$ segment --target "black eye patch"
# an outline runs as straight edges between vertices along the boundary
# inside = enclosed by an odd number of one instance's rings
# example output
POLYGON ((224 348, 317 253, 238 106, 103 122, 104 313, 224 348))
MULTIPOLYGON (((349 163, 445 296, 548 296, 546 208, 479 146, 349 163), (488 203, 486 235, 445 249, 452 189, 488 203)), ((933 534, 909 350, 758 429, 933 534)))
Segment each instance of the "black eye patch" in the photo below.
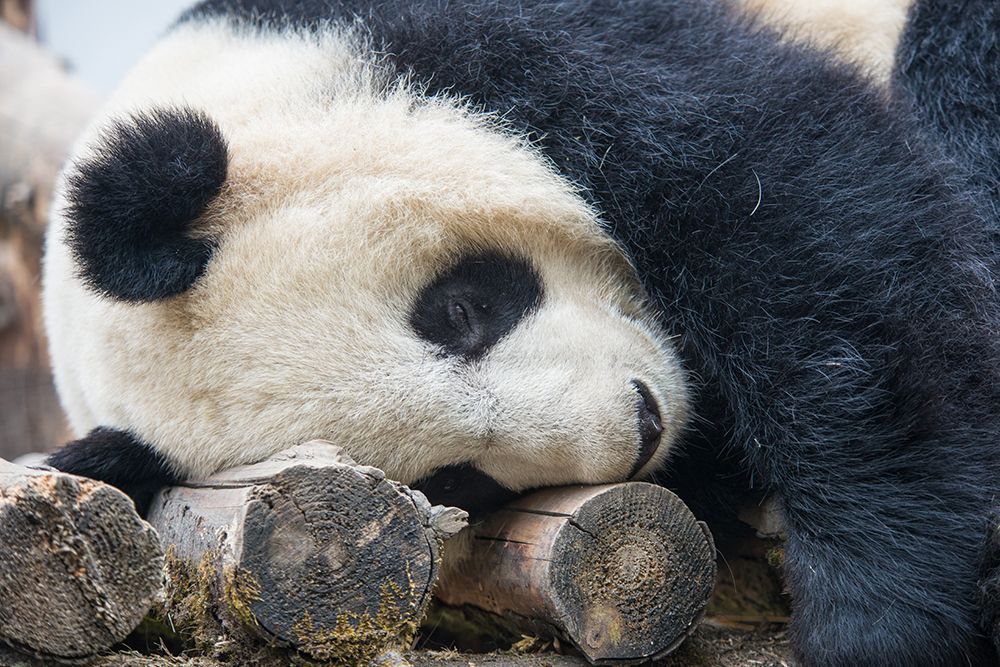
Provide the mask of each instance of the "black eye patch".
POLYGON ((445 355, 473 360, 480 357, 512 330, 523 318, 537 307, 542 297, 542 285, 539 277, 531 265, 523 260, 492 252, 465 257, 423 289, 417 298, 410 317, 411 326, 424 339, 438 346, 445 355))

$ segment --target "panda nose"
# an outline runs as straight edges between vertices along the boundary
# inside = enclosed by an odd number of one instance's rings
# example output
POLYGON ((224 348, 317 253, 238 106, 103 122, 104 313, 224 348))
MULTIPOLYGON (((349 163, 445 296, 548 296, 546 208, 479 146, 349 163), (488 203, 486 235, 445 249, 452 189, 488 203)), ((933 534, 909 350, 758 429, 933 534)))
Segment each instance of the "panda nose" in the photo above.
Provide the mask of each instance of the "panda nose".
POLYGON ((629 477, 633 477, 652 457, 658 448, 663 430, 661 418, 657 404, 646 384, 637 380, 632 383, 638 393, 637 402, 637 410, 638 430, 640 438, 640 443, 637 458, 629 477))

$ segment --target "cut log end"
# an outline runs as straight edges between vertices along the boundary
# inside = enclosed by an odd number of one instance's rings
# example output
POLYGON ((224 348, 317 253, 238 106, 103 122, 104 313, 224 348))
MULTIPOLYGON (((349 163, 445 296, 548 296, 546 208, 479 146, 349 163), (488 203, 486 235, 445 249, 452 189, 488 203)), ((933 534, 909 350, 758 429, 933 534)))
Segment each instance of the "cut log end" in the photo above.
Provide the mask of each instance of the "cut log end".
POLYGON ((711 596, 716 574, 714 548, 710 535, 677 497, 664 488, 648 484, 629 483, 596 487, 577 487, 546 490, 519 500, 472 529, 471 552, 459 567, 450 568, 437 593, 445 604, 472 605, 500 615, 548 627, 575 644, 588 660, 597 664, 637 662, 667 655, 694 629, 711 596))
POLYGON ((73 661, 93 655, 122 640, 142 619, 160 587, 163 555, 156 532, 138 517, 130 500, 115 489, 93 481, 59 473, 42 473, 4 463, 0 467, 0 600, 0 640, 26 654, 48 661, 73 661))
MULTIPOLYGON (((403 645, 416 630, 437 575, 439 539, 453 529, 456 518, 441 507, 431 507, 422 495, 387 479, 380 470, 354 464, 331 444, 315 441, 284 451, 271 459, 165 490, 155 499, 149 517, 180 562, 197 565, 201 601, 188 607, 209 611, 209 621, 222 620, 221 633, 294 648, 314 659, 364 664, 393 646, 403 645)), ((195 616, 193 634, 218 645, 204 625, 195 616)), ((185 591, 167 598, 190 599, 185 591)), ((178 576, 180 582, 193 577, 178 576)))
MULTIPOLYGON (((385 479, 374 479, 352 466, 337 466, 324 469, 292 468, 276 476, 268 485, 257 488, 247 507, 240 567, 258 581, 265 594, 251 606, 258 622, 274 636, 300 643, 303 617, 307 614, 311 627, 333 629, 343 625, 345 609, 374 619, 380 615, 395 618, 397 626, 414 625, 419 621, 436 574, 436 545, 429 541, 427 531, 408 496, 385 479)), ((348 619, 357 624, 361 617, 348 619)))

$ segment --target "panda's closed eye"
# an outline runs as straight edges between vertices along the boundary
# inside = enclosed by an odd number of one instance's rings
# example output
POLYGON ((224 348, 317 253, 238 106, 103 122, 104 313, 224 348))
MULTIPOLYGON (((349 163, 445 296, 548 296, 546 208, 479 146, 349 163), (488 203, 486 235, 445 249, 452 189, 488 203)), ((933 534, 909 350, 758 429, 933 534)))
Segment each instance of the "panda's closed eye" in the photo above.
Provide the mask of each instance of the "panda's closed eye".
POLYGON ((481 356, 518 325, 520 321, 537 307, 542 298, 542 287, 538 275, 526 261, 498 253, 489 252, 464 257, 421 291, 411 312, 410 323, 420 337, 437 346, 443 354, 470 360, 481 356))
POLYGON ((460 333, 472 333, 473 329, 472 310, 472 306, 462 300, 455 300, 448 304, 448 317, 453 327, 460 333))

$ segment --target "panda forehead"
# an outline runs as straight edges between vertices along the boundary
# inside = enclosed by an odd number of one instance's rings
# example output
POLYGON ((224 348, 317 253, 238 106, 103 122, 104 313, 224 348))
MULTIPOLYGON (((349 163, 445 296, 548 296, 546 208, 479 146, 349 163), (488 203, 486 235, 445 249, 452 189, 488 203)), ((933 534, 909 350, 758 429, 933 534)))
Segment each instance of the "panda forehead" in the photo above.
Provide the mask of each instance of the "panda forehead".
MULTIPOLYGON (((139 100, 150 105, 184 104, 206 114, 219 126, 230 150, 226 184, 207 208, 196 233, 219 239, 223 248, 228 237, 250 236, 257 248, 277 248, 296 237, 298 243, 315 245, 329 256, 350 248, 395 255, 381 270, 423 275, 420 266, 437 266, 470 248, 496 249, 531 258, 547 245, 605 266, 610 256, 619 276, 632 273, 616 245, 602 229, 596 212, 530 143, 506 130, 493 116, 474 111, 458 99, 442 95, 426 97, 419 88, 385 78, 358 40, 348 32, 258 32, 212 21, 181 25, 138 65, 109 104, 110 114, 125 112, 139 100)), ((348 270, 363 263, 347 257, 348 270)))
POLYGON ((520 206, 550 211, 543 216, 593 223, 596 218, 576 192, 526 140, 505 130, 494 116, 472 110, 459 99, 445 95, 425 96, 422 89, 387 71, 365 41, 349 30, 333 28, 319 32, 254 30, 219 20, 183 24, 172 31, 130 74, 107 106, 109 116, 120 116, 151 107, 186 107, 202 112, 219 125, 231 149, 227 190, 244 205, 256 202, 266 205, 292 194, 316 196, 361 184, 365 189, 394 190, 397 194, 434 192, 436 198, 454 197, 479 200, 483 207, 520 206))

